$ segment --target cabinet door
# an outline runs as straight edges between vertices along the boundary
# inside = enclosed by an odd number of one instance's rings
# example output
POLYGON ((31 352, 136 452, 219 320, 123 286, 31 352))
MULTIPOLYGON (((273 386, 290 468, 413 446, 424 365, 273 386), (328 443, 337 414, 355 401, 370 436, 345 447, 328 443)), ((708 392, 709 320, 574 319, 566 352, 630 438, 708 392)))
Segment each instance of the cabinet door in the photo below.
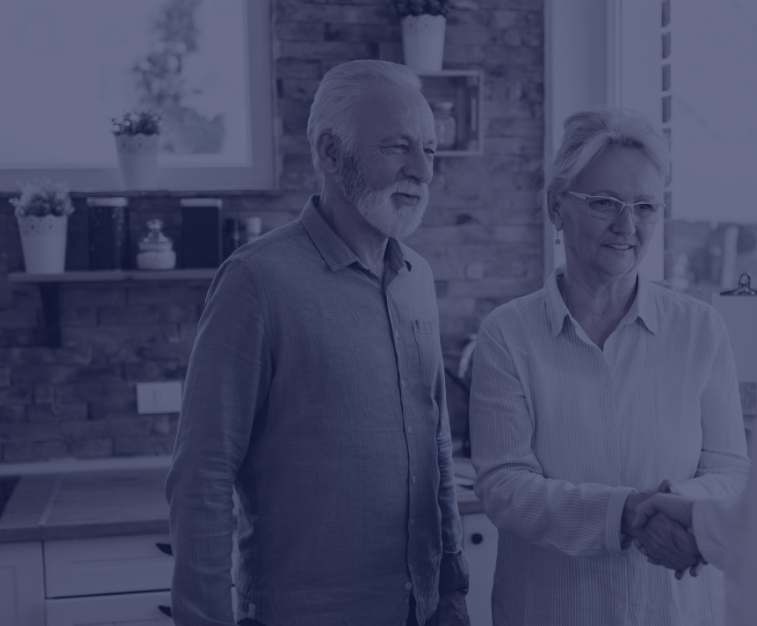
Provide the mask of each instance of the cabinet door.
POLYGON ((133 535, 83 539, 44 541, 47 597, 52 598, 128 592, 151 591, 170 589, 173 569, 173 558, 170 554, 170 538, 166 535, 133 535))
POLYGON ((494 573, 496 562, 498 539, 498 531, 484 513, 466 515, 462 516, 463 532, 463 547, 470 566, 469 592, 467 598, 467 604, 471 622, 471 626, 492 626, 491 599, 494 573))
POLYGON ((41 542, 32 542, 0 544, 0 621, 3 626, 44 626, 44 580, 41 542))
POLYGON ((47 626, 173 626, 173 620, 165 614, 160 607, 167 609, 171 606, 170 591, 133 594, 124 594, 48 600, 46 604, 47 626))

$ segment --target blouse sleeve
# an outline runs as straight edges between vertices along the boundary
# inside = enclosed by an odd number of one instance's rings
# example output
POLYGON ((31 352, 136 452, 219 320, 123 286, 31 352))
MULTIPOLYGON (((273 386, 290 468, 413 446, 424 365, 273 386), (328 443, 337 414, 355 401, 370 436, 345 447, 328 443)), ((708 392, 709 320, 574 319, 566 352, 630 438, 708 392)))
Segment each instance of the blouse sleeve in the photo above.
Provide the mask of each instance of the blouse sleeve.
POLYGON ((474 489, 489 517, 498 528, 512 532, 536 546, 552 548, 571 556, 587 556, 607 551, 618 556, 622 554, 620 526, 625 501, 633 489, 629 487, 616 487, 595 483, 574 484, 565 480, 546 478, 532 448, 535 425, 517 369, 503 338, 490 323, 485 322, 480 331, 474 359, 470 406, 470 425, 473 462, 477 473, 474 489))

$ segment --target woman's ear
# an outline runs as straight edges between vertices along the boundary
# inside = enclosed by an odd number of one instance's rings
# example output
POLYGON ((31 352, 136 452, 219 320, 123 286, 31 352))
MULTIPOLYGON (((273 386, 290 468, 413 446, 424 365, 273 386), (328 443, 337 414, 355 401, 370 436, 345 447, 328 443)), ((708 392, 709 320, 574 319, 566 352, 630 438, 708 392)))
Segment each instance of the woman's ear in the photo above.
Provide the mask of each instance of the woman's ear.
POLYGON ((318 156, 321 168, 324 172, 335 173, 338 171, 341 149, 342 151, 341 143, 338 137, 330 132, 326 131, 321 133, 316 141, 316 152, 318 156))
POLYGON ((563 221, 561 213, 562 209, 561 202, 561 195, 553 191, 547 191, 547 209, 549 218, 558 232, 563 229, 563 221))

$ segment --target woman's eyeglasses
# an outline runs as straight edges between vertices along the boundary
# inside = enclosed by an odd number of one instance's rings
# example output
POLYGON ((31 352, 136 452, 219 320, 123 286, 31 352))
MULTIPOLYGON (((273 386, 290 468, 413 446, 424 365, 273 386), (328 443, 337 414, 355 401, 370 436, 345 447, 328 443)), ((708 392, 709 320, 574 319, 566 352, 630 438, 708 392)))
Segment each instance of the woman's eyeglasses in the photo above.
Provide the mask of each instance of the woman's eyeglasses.
POLYGON ((658 221, 664 212, 664 204, 652 201, 644 201, 633 203, 626 203, 616 198, 598 195, 586 194, 570 191, 564 192, 581 200, 586 204, 589 214, 602 219, 613 220, 618 218, 626 206, 630 207, 633 220, 638 223, 653 223, 658 221))

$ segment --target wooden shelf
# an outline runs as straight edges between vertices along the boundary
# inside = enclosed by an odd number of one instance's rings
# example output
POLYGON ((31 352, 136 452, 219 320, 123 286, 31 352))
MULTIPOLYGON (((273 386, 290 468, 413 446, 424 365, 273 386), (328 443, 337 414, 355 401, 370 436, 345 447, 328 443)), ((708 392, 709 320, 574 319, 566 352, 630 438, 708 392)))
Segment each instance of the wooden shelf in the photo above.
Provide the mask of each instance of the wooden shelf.
POLYGON ((182 280, 212 280, 217 270, 215 267, 210 269, 140 270, 103 270, 81 271, 70 271, 57 274, 32 274, 24 272, 8 273, 9 282, 26 283, 58 283, 81 282, 108 282, 131 281, 182 280))
POLYGON ((216 273, 216 268, 204 269, 146 270, 117 270, 73 271, 54 274, 33 274, 22 272, 8 273, 8 282, 19 283, 37 283, 40 292, 45 328, 45 344, 51 348, 59 348, 61 344, 59 308, 59 287, 60 283, 95 282, 164 281, 187 280, 212 280, 216 273))
POLYGON ((419 74, 423 84, 422 93, 430 103, 441 102, 449 102, 453 104, 453 115, 456 121, 457 129, 455 146, 450 149, 436 150, 435 157, 460 157, 483 156, 482 108, 484 75, 481 70, 443 70, 438 72, 419 74))

